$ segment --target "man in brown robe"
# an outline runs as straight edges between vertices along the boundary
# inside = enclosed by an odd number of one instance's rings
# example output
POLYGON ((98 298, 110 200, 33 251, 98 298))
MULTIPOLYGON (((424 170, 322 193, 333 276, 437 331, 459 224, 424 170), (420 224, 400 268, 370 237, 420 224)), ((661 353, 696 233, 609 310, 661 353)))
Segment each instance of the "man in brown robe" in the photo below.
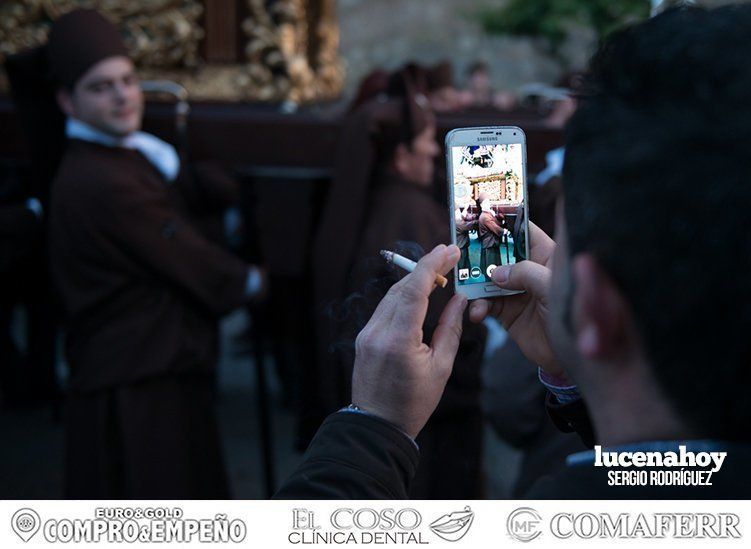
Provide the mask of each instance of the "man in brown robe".
POLYGON ((469 211, 466 205, 462 207, 455 208, 454 217, 454 221, 456 237, 456 244, 459 248, 461 253, 460 259, 457 268, 460 274, 464 269, 468 272, 471 268, 471 261, 469 256, 470 240, 470 232, 477 229, 477 220, 469 211))
MULTIPOLYGON (((317 274, 316 295, 319 304, 345 303, 338 307, 339 328, 328 334, 320 327, 321 347, 316 395, 330 412, 349 403, 353 354, 351 345, 362 325, 357 319, 367 319, 389 286, 404 274, 387 266, 378 254, 381 249, 391 249, 416 259, 421 249, 427 251, 450 240, 449 210, 432 197, 433 160, 441 151, 435 140, 436 129, 434 116, 424 96, 409 94, 405 97, 370 104, 353 116, 360 117, 358 138, 356 128, 349 127, 344 135, 353 134, 341 152, 339 168, 316 243, 317 274), (363 148, 353 147, 358 142, 363 148)), ((411 497, 430 499, 476 498, 482 495, 482 416, 479 404, 479 373, 485 342, 485 327, 467 324, 448 388, 436 414, 417 440, 423 455, 411 497)), ((431 298, 423 338, 429 342, 442 310, 452 294, 450 287, 436 292, 431 298)))
POLYGON ((136 73, 116 29, 95 11, 77 10, 62 17, 54 23, 46 49, 51 73, 58 87, 57 100, 67 119, 68 146, 53 185, 50 217, 52 270, 67 316, 66 354, 71 370, 66 415, 66 496, 76 498, 225 498, 229 496, 213 407, 218 317, 261 291, 260 272, 224 251, 197 230, 187 208, 184 189, 191 184, 173 148, 156 137, 139 132, 144 104, 136 73))

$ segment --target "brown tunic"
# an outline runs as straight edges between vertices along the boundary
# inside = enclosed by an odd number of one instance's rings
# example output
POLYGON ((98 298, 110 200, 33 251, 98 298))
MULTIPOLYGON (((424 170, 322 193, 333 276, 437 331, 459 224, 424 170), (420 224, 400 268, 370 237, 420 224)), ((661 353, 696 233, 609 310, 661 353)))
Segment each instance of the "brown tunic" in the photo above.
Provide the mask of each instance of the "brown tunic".
POLYGON ((484 210, 480 215, 478 221, 478 235, 481 241, 482 248, 494 248, 500 245, 501 237, 503 233, 503 228, 498 222, 495 215, 484 210))
POLYGON ((202 236, 190 221, 180 191, 183 174, 170 186, 139 152, 72 140, 53 184, 50 218, 51 263, 54 280, 60 293, 67 318, 66 352, 71 371, 66 422, 66 496, 81 498, 121 497, 126 498, 219 498, 228 496, 213 409, 213 373, 217 350, 216 319, 243 301, 248 266, 202 236))
POLYGON ((205 238, 191 224, 181 207, 174 187, 168 185, 139 152, 72 140, 54 183, 50 218, 51 255, 53 274, 67 317, 67 356, 72 370, 71 391, 89 391, 163 374, 210 370, 214 366, 216 346, 214 325, 217 317, 242 303, 248 266, 205 238))
POLYGON ((459 220, 455 220, 456 244, 459 248, 467 248, 470 244, 470 238, 469 233, 473 230, 477 230, 477 219, 472 219, 470 215, 468 219, 462 218, 459 220))

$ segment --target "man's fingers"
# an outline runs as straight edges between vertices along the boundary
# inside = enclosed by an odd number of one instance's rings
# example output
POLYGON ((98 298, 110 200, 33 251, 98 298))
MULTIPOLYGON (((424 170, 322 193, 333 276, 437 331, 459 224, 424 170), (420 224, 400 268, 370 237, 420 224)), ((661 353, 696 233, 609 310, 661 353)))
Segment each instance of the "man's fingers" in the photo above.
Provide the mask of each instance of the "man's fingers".
POLYGON ((510 296, 506 297, 501 297, 490 300, 483 299, 475 300, 470 304, 469 315, 469 320, 474 323, 479 323, 489 316, 498 318, 502 312, 504 306, 508 301, 506 300, 513 299, 514 296, 510 296))
MULTIPOLYGON (((378 331, 391 324, 397 310, 404 308, 408 303, 425 301, 425 309, 427 309, 427 298, 434 287, 435 273, 431 279, 429 273, 431 269, 435 269, 442 274, 446 274, 458 261, 461 251, 455 246, 438 245, 421 259, 415 271, 403 278, 392 286, 381 300, 369 321, 368 326, 378 331), (418 272, 419 280, 415 282, 415 272, 418 272), (407 292, 405 295, 405 286, 407 286, 407 292)), ((415 313, 419 314, 420 306, 415 313)), ((426 312, 422 312, 423 320, 426 312)), ((422 321, 418 327, 422 328, 422 321)))
POLYGON ((449 368, 453 365, 455 356, 457 352, 462 332, 462 326, 463 314, 467 304, 467 298, 462 294, 455 294, 448 303, 442 313, 432 338, 431 345, 432 351, 437 365, 442 368, 447 367, 449 368))
POLYGON ((524 290, 543 302, 546 302, 550 286, 551 270, 544 266, 531 261, 523 261, 512 265, 506 265, 497 267, 493 272, 491 277, 493 282, 501 288, 512 290, 524 290))
POLYGON ((530 260, 536 263, 545 265, 551 256, 555 248, 555 242, 540 228, 530 220, 529 224, 530 252, 530 260))
POLYGON ((489 315, 490 305, 487 299, 479 299, 474 301, 470 304, 469 313, 469 320, 474 323, 480 323, 489 315))
POLYGON ((398 300, 392 321, 398 332, 409 333, 414 330, 421 330, 426 314, 429 296, 435 286, 435 279, 438 274, 444 275, 455 266, 460 257, 460 250, 454 245, 448 247, 441 245, 422 258, 413 272, 398 283, 398 292, 395 296, 398 300))

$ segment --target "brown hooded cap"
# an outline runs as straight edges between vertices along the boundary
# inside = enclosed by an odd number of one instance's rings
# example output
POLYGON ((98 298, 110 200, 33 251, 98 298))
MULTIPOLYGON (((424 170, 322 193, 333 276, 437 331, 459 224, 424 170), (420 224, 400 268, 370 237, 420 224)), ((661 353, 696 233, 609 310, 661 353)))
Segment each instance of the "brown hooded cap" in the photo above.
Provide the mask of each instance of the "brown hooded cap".
POLYGON ((381 163, 388 162, 399 144, 410 146, 412 142, 426 127, 435 122, 435 117, 430 108, 426 97, 421 94, 410 93, 404 98, 394 98, 382 103, 372 112, 371 125, 371 134, 376 154, 377 161, 381 163))
POLYGON ((387 89, 387 94, 391 97, 404 97, 410 93, 428 94, 427 75, 427 69, 418 63, 412 61, 407 63, 392 73, 389 77, 387 89))
POLYGON ((61 16, 52 25, 47 46, 47 51, 50 75, 57 85, 72 89, 80 78, 95 64, 109 57, 128 56, 128 51, 117 28, 96 10, 78 9, 61 16))
POLYGON ((394 90, 400 90, 397 94, 391 95, 389 100, 373 107, 371 111, 370 124, 370 130, 378 162, 384 162, 390 160, 394 150, 401 143, 409 145, 428 125, 435 122, 435 117, 424 94, 419 82, 415 81, 415 76, 420 77, 419 67, 414 64, 408 64, 401 70, 391 75, 390 80, 390 87, 394 90))
POLYGON ((386 94, 389 80, 389 73, 381 69, 375 69, 369 73, 361 80, 355 97, 349 107, 348 112, 353 112, 358 108, 382 94, 386 94))

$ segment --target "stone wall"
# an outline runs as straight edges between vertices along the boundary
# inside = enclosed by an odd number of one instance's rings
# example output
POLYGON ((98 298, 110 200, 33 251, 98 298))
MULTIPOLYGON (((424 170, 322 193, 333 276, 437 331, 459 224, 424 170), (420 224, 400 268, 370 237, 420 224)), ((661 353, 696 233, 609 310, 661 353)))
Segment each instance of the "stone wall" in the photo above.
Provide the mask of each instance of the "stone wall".
MULTIPOLYGON (((350 94, 364 74, 377 67, 395 68, 410 58, 430 64, 447 57, 454 62, 456 81, 462 85, 466 67, 475 60, 483 60, 490 65, 495 88, 512 91, 525 83, 534 81, 552 83, 559 77, 563 70, 558 63, 545 54, 540 43, 533 39, 486 35, 470 14, 480 6, 492 4, 503 4, 503 0, 337 0, 341 37, 340 53, 346 64, 346 79, 345 92, 350 94)), ((565 48, 564 52, 574 66, 584 65, 588 56, 591 33, 579 33, 565 48)))
MULTIPOLYGON (((465 68, 472 62, 479 59, 485 61, 490 65, 495 88, 511 91, 528 82, 554 83, 564 70, 558 63, 546 55, 539 41, 533 39, 485 35, 479 25, 471 16, 471 12, 480 6, 503 5, 506 0, 337 0, 341 37, 341 54, 346 63, 346 76, 345 93, 351 94, 362 76, 375 67, 394 68, 409 59, 430 63, 449 57, 455 64, 455 76, 459 84, 463 84, 465 68)), ((592 52, 594 44, 592 33, 580 28, 563 48, 563 53, 572 69, 583 68, 592 52)), ((694 3, 710 7, 732 3, 728 0, 699 0, 694 3)))

